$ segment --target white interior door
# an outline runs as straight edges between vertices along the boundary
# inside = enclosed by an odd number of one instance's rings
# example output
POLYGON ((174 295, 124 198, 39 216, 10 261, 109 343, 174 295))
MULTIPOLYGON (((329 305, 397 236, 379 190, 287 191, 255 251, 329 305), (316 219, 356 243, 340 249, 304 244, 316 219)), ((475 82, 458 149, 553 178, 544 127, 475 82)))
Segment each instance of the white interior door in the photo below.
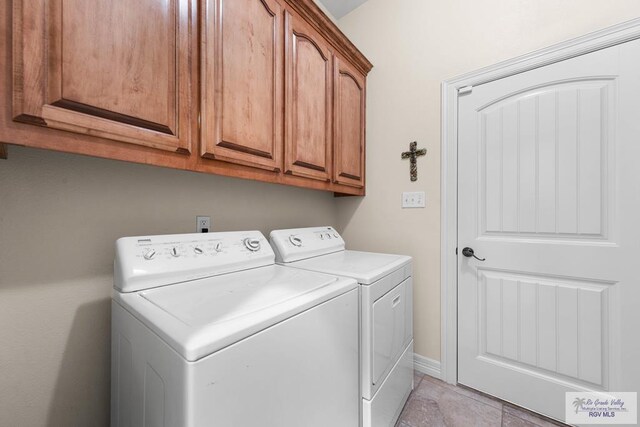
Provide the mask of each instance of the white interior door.
POLYGON ((458 256, 458 382, 557 419, 565 419, 565 391, 638 391, 640 383, 640 290, 637 264, 640 259, 640 41, 636 40, 474 87, 471 93, 459 97, 458 256), (482 261, 461 255, 463 247, 471 247, 482 261))

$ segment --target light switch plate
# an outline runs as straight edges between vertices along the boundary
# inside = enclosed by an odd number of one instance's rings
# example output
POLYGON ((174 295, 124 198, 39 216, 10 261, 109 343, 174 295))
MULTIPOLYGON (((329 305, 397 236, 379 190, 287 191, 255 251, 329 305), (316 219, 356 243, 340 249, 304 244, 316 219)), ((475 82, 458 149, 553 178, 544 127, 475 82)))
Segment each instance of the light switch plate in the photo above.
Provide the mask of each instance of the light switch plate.
POLYGON ((402 192, 402 208, 425 208, 426 204, 426 196, 424 191, 417 192, 402 192))

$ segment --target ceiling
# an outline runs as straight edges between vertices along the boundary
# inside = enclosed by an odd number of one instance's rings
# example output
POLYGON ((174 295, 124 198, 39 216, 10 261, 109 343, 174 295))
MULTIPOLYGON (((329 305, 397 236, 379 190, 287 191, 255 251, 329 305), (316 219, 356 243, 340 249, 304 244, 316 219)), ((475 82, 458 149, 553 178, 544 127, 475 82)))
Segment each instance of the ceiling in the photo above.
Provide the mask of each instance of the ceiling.
POLYGON ((341 18, 362 4, 368 0, 319 0, 329 11, 337 20, 341 18))

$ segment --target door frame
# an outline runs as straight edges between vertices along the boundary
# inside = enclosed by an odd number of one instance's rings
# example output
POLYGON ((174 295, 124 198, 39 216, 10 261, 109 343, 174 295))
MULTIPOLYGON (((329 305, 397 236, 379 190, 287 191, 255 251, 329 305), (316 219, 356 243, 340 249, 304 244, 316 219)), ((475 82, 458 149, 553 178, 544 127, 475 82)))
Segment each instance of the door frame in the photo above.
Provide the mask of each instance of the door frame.
POLYGON ((628 21, 576 38, 474 71, 443 81, 441 88, 441 260, 441 379, 452 384, 457 384, 457 257, 456 253, 457 239, 458 157, 458 97, 470 92, 469 88, 544 66, 640 38, 640 18, 628 21))

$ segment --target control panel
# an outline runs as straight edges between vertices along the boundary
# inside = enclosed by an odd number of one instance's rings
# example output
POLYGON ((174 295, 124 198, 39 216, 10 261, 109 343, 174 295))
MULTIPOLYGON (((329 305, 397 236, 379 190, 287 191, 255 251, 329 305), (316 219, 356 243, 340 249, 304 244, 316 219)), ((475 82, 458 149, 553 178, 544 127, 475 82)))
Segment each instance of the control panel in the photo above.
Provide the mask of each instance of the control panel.
POLYGON ((161 286, 267 265, 274 264, 274 253, 264 236, 258 231, 242 232, 198 233, 191 234, 127 237, 119 239, 116 243, 116 257, 114 265, 114 287, 122 292, 129 292, 161 286))
POLYGON ((279 230, 275 230, 270 233, 270 242, 276 254, 276 261, 281 262, 290 262, 344 250, 345 244, 342 238, 333 227, 327 226, 323 227, 317 227, 279 230))

